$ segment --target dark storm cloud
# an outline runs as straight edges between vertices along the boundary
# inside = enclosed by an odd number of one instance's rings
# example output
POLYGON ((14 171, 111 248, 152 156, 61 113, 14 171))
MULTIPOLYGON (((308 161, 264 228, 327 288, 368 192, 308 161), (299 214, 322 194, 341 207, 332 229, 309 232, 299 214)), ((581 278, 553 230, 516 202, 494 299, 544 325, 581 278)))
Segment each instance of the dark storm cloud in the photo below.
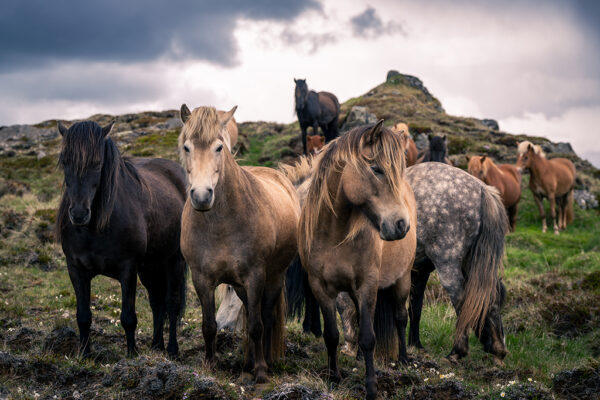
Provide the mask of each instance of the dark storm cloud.
POLYGON ((121 0, 89 1, 65 0, 9 0, 2 2, 0 13, 0 67, 4 71, 23 67, 36 67, 49 60, 62 60, 136 62, 165 58, 178 60, 199 59, 227 66, 235 64, 237 51, 233 32, 236 21, 240 18, 259 20, 291 20, 307 9, 320 9, 320 4, 315 0, 282 0, 234 1, 177 0, 169 1, 121 0))
POLYGON ((401 24, 391 21, 384 23, 374 8, 369 6, 361 13, 351 18, 350 21, 354 35, 362 37, 364 36, 372 38, 380 36, 384 34, 402 33, 404 36, 406 34, 401 24))

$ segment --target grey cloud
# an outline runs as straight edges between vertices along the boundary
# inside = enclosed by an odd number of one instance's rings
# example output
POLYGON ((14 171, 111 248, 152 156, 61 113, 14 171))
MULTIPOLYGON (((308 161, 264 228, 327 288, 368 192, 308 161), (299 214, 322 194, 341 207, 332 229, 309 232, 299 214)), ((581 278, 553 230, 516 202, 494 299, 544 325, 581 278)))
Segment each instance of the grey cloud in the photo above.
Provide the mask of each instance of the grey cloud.
POLYGON ((237 51, 233 34, 234 27, 239 17, 260 20, 291 20, 304 11, 310 9, 320 9, 320 4, 315 0, 280 0, 236 1, 176 0, 167 2, 157 1, 131 0, 79 1, 9 0, 2 3, 0 15, 0 69, 5 71, 26 67, 34 68, 47 61, 61 60, 138 62, 165 58, 178 60, 200 59, 226 66, 235 64, 237 51))
POLYGON ((335 43, 338 41, 338 37, 334 32, 320 33, 305 32, 301 33, 290 28, 285 28, 281 33, 281 39, 289 46, 308 45, 308 52, 312 54, 318 50, 323 46, 335 43))
POLYGON ((400 23, 393 21, 383 22, 381 18, 373 7, 369 6, 363 12, 351 18, 350 22, 355 36, 372 38, 387 34, 400 33, 406 37, 406 33, 403 27, 400 23))

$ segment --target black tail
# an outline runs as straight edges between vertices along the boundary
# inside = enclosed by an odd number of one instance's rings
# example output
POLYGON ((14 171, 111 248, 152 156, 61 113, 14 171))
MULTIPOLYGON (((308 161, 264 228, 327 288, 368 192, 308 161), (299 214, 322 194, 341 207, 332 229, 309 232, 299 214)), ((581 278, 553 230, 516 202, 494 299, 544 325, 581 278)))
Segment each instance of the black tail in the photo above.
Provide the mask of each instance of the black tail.
POLYGON ((376 340, 376 353, 377 357, 386 360, 396 360, 398 356, 398 333, 394 316, 395 312, 395 298, 392 291, 395 288, 393 287, 378 290, 374 320, 374 329, 376 340))
POLYGON ((187 286, 187 280, 189 268, 188 264, 182 259, 183 267, 183 271, 181 279, 180 286, 179 294, 180 304, 179 313, 177 317, 178 323, 180 326, 186 310, 187 286))
POLYGON ((287 269, 285 285, 286 291, 286 297, 288 309, 288 318, 294 318, 298 319, 302 316, 305 299, 304 293, 305 291, 305 277, 306 273, 301 264, 300 257, 297 255, 287 269))

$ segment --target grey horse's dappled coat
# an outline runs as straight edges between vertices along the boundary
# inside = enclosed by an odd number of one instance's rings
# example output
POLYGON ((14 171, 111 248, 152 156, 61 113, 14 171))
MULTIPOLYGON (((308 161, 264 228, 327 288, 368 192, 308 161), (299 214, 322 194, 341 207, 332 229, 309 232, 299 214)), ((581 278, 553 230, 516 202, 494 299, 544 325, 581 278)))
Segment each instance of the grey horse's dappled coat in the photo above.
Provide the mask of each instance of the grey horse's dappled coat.
MULTIPOLYGON (((467 335, 469 327, 475 329, 486 350, 502 358, 506 353, 500 310, 504 296, 504 289, 498 277, 504 248, 504 236, 507 230, 506 213, 496 190, 461 170, 441 163, 423 163, 407 169, 407 178, 413 189, 418 209, 417 249, 412 278, 411 308, 410 312, 411 322, 409 342, 421 348, 418 329, 426 281, 433 269, 437 270, 442 285, 449 296, 458 315, 457 332, 451 358, 457 359, 465 355, 468 348, 467 335), (469 290, 480 290, 475 296, 469 296, 469 290)), ((352 344, 355 334, 352 321, 354 317, 352 303, 346 294, 338 297, 338 309, 343 316, 345 339, 352 344)))

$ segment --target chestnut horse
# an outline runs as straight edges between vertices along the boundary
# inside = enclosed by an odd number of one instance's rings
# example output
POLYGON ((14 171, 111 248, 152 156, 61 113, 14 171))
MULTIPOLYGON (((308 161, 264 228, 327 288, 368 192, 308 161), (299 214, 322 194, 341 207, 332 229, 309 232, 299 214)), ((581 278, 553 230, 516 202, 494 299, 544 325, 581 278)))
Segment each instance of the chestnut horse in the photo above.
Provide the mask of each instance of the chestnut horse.
MULTIPOLYGON (((556 158, 548 160, 536 151, 535 147, 531 143, 527 143, 524 151, 518 154, 517 165, 519 172, 526 170, 530 170, 530 177, 529 186, 539 210, 542 221, 542 231, 546 233, 547 227, 544 207, 542 198, 547 197, 550 204, 550 212, 553 223, 554 233, 558 235, 560 230, 566 229, 568 223, 572 222, 573 218, 573 193, 576 176, 576 170, 574 164, 569 160, 565 158, 556 158), (557 202, 558 204, 558 221, 557 223, 555 208, 557 202)), ((520 143, 518 148, 523 150, 523 143, 520 143)))
POLYGON ((280 172, 270 168, 258 167, 240 167, 224 143, 227 125, 237 107, 220 116, 213 107, 198 107, 191 114, 185 104, 181 108, 181 118, 184 123, 178 142, 181 161, 188 175, 189 193, 182 215, 181 250, 192 271, 192 279, 202 307, 206 360, 210 363, 214 362, 216 348, 215 289, 222 282, 231 285, 245 306, 247 321, 248 349, 243 369, 245 373, 253 371, 257 383, 266 383, 267 365, 272 365, 273 357, 280 358, 283 354, 285 323, 285 298, 282 288, 287 267, 297 254, 297 230, 300 208, 295 189, 289 180, 280 172))
POLYGON ((408 126, 404 123, 398 122, 391 128, 394 132, 405 135, 407 139, 407 144, 405 152, 406 160, 406 168, 416 164, 418 156, 418 150, 414 141, 410 136, 409 130, 408 126))
POLYGON ((516 167, 510 164, 502 164, 496 165, 491 158, 484 155, 485 156, 475 156, 471 157, 467 156, 469 173, 487 184, 497 188, 502 198, 503 203, 506 209, 510 225, 510 230, 514 232, 516 225, 518 210, 518 205, 521 194, 521 176, 516 167))
POLYGON ((323 136, 317 135, 309 135, 307 138, 307 148, 308 154, 310 154, 314 155, 320 153, 325 143, 325 139, 323 136))
POLYGON ((407 319, 406 301, 410 293, 410 275, 416 250, 416 206, 412 190, 404 178, 404 138, 383 127, 382 119, 376 125, 355 128, 329 144, 317 159, 307 196, 303 204, 298 231, 299 254, 307 273, 309 283, 323 313, 325 343, 327 348, 330 377, 337 382, 340 378, 337 362, 337 350, 339 334, 336 322, 336 298, 339 292, 348 292, 357 307, 359 326, 359 345, 365 357, 367 398, 375 399, 377 391, 373 354, 377 340, 378 351, 407 363, 405 339, 407 319), (374 325, 374 320, 387 323, 374 325))

